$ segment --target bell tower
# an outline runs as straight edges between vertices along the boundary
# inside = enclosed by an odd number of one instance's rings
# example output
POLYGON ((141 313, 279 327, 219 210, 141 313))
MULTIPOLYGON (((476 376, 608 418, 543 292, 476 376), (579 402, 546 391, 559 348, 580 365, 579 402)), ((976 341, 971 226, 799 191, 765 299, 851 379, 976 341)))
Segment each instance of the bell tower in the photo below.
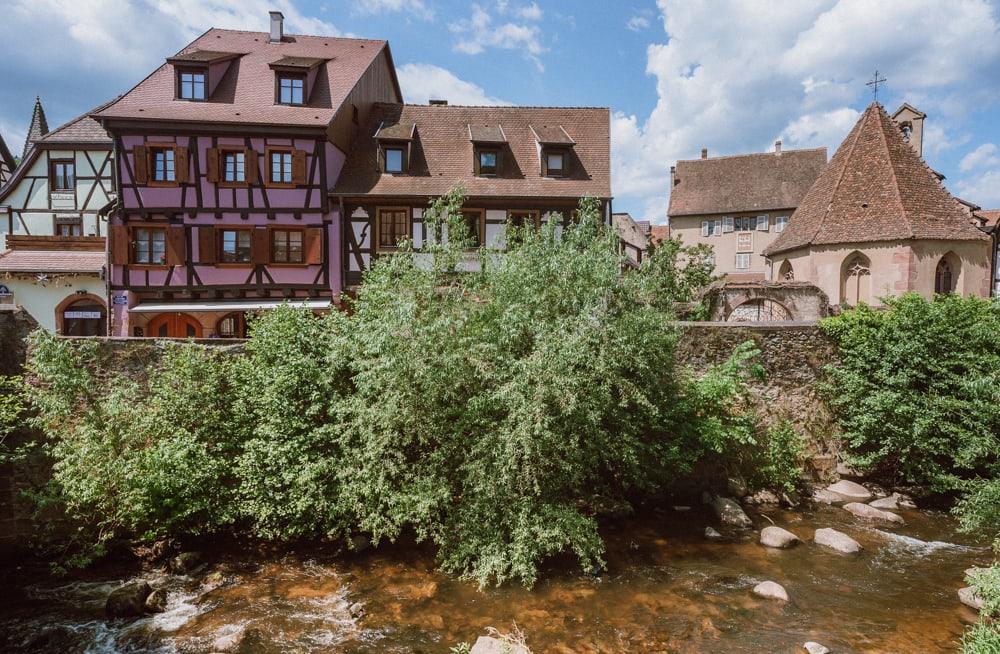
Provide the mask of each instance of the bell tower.
POLYGON ((924 121, 927 115, 905 102, 892 116, 893 121, 897 124, 903 134, 904 139, 914 150, 918 156, 922 157, 922 142, 924 121))

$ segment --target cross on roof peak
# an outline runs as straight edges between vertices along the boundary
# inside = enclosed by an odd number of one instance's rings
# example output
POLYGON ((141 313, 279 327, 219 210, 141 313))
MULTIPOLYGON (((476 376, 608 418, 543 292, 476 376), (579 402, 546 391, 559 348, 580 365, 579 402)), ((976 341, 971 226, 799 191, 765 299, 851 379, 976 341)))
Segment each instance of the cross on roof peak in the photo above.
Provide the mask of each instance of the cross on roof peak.
POLYGON ((872 87, 873 91, 873 97, 875 102, 877 102, 877 98, 878 88, 880 84, 884 84, 887 80, 879 75, 879 71, 876 69, 872 80, 866 83, 866 86, 872 87))

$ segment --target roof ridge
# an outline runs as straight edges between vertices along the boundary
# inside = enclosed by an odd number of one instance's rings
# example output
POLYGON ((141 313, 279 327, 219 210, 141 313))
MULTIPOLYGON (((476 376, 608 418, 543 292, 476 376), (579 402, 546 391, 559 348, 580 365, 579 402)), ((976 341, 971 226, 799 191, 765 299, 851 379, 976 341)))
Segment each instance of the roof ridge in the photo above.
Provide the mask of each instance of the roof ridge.
MULTIPOLYGON (((299 37, 325 39, 335 39, 353 41, 361 41, 377 43, 388 43, 387 39, 375 39, 356 37, 315 34, 300 34, 284 33, 283 37, 299 37)), ((270 35, 269 31, 235 29, 229 28, 209 27, 204 33, 189 44, 190 45, 204 36, 213 31, 247 34, 251 34, 270 35)))
POLYGON ((437 111, 446 110, 450 108, 495 109, 553 109, 562 110, 566 109, 577 110, 597 110, 610 111, 610 107, 592 106, 567 106, 545 105, 521 105, 511 104, 489 105, 462 105, 458 104, 436 105, 421 103, 404 103, 380 102, 376 104, 393 105, 398 105, 406 107, 431 108, 437 111))
MULTIPOLYGON (((84 119, 89 119, 94 120, 90 115, 100 111, 115 102, 119 98, 114 98, 103 103, 88 111, 73 118, 54 129, 50 131, 38 141, 46 141, 49 137, 53 136, 84 119)), ((111 141, 110 136, 107 140, 111 141)))
POLYGON ((876 110, 878 121, 878 130, 887 158, 892 179, 892 184, 896 192, 896 199, 908 229, 910 238, 915 238, 916 231, 906 206, 903 199, 898 177, 896 173, 896 167, 892 152, 888 142, 888 137, 885 131, 885 125, 883 121, 883 113, 888 120, 888 116, 880 105, 876 104, 876 110))
POLYGON ((738 154, 722 155, 704 158, 682 159, 676 160, 676 163, 685 162, 685 163, 706 161, 711 161, 744 157, 785 155, 791 153, 817 152, 828 150, 825 146, 811 148, 797 148, 783 149, 780 153, 772 151, 743 153, 738 154))

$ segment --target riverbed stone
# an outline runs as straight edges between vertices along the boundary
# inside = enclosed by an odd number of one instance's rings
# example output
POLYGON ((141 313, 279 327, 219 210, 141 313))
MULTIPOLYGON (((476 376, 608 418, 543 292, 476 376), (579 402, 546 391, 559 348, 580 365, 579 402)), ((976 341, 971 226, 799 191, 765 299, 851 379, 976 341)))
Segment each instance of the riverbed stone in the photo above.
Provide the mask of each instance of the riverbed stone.
POLYGON ((189 574, 196 570, 202 563, 202 557, 200 553, 195 551, 183 552, 174 557, 171 563, 171 567, 177 574, 189 574))
POLYGON ((496 638, 481 635, 471 649, 470 654, 531 654, 529 650, 525 647, 496 638))
POLYGON ((756 492, 744 500, 749 504, 755 505, 770 504, 779 504, 781 500, 777 494, 772 491, 764 489, 756 492))
POLYGON ((740 505, 732 499, 720 497, 714 497, 710 504, 722 524, 742 528, 752 528, 753 524, 740 505))
POLYGON ((905 520, 900 516, 894 513, 873 507, 869 505, 856 502, 845 504, 843 508, 857 517, 870 521, 890 524, 901 525, 905 524, 905 520))
POLYGON ((739 476, 735 475, 727 478, 727 490, 735 498, 741 499, 748 494, 748 486, 745 480, 739 476))
POLYGON ((150 613, 158 613, 166 611, 167 601, 167 593, 165 589, 160 588, 152 591, 146 598, 144 602, 145 610, 150 613))
POLYGON ((760 536, 760 543, 766 547, 783 549, 792 547, 801 541, 794 533, 777 526, 768 526, 761 531, 760 536))
POLYGON ((836 464, 836 474, 842 477, 851 477, 858 478, 862 477, 861 473, 845 462, 841 461, 836 464))
POLYGON ((803 648, 810 654, 829 654, 831 650, 823 645, 819 643, 812 641, 804 643, 803 648))
POLYGON ((958 590, 958 596, 960 601, 967 606, 976 610, 981 610, 984 604, 983 599, 978 594, 975 588, 971 587, 964 587, 958 590))
POLYGON ((842 480, 827 487, 826 490, 841 497, 848 502, 865 502, 871 499, 873 496, 871 492, 863 486, 855 482, 847 480, 842 480))
POLYGON ((365 614, 365 609, 362 603, 356 602, 349 606, 348 612, 354 619, 358 619, 362 618, 365 614))
POLYGON ((897 510, 899 506, 895 497, 892 495, 874 500, 868 503, 869 506, 880 509, 887 510, 897 510))
POLYGON ((973 579, 977 576, 989 570, 989 568, 975 567, 970 567, 964 571, 965 578, 973 579))
POLYGON ((857 541, 846 534, 830 528, 822 528, 816 530, 814 537, 814 542, 819 545, 830 548, 842 553, 851 554, 861 551, 862 547, 857 541))
POLYGON ((754 587, 752 592, 759 597, 787 602, 789 599, 787 592, 781 585, 773 581, 764 581, 754 587))
POLYGON ((715 541, 720 540, 723 538, 721 533, 715 529, 709 526, 710 527, 706 527, 704 535, 706 539, 715 541))
POLYGON ((816 489, 812 495, 812 499, 814 502, 826 504, 830 505, 842 503, 844 501, 842 497, 825 489, 816 489))
POLYGON ((126 584, 112 591, 107 598, 105 606, 106 614, 110 617, 129 617, 142 615, 145 610, 145 601, 152 591, 152 589, 147 581, 138 581, 126 584))

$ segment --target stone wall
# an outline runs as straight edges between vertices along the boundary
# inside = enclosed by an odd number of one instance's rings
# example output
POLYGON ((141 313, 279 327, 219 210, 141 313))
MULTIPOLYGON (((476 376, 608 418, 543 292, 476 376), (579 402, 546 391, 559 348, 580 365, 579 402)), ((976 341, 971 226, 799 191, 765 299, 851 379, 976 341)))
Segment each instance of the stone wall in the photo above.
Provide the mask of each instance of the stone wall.
POLYGON ((37 322, 26 312, 10 305, 4 305, 0 311, 0 374, 9 376, 20 374, 25 359, 27 346, 25 339, 33 330, 38 328, 37 322))

